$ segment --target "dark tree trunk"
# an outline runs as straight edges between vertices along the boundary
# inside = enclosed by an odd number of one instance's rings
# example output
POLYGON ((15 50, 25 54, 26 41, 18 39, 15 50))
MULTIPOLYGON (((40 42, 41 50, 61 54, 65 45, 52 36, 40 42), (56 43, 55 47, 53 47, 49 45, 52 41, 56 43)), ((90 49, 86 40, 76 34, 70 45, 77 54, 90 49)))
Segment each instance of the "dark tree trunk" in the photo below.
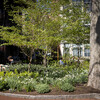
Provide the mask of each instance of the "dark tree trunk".
POLYGON ((28 67, 28 72, 30 72, 32 60, 32 54, 34 53, 34 49, 31 49, 30 54, 28 57, 29 62, 28 67))
POLYGON ((57 61, 59 61, 59 50, 60 48, 58 44, 57 49, 57 61))
POLYGON ((100 0, 92 0, 92 9, 91 18, 91 22, 90 37, 90 48, 91 52, 90 59, 90 66, 89 73, 88 86, 90 86, 96 89, 99 89, 100 91, 100 0))
POLYGON ((28 68, 28 72, 30 72, 31 65, 32 59, 32 57, 30 57, 29 60, 28 68))
POLYGON ((46 54, 45 52, 43 59, 43 65, 46 66, 47 66, 47 61, 46 54))

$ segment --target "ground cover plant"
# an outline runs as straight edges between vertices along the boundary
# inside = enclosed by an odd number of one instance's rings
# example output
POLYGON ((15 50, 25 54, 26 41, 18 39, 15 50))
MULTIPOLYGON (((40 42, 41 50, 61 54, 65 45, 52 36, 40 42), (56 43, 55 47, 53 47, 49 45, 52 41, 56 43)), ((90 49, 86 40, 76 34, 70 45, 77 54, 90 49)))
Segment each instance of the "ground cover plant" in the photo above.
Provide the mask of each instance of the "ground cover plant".
MULTIPOLYGON (((31 69, 28 73, 27 64, 20 64, 10 65, 8 70, 5 72, 0 72, 0 90, 9 90, 11 92, 19 91, 18 92, 25 90, 26 92, 30 92, 35 91, 38 93, 46 93, 52 91, 53 88, 57 88, 59 90, 70 92, 71 92, 75 91, 75 87, 79 84, 82 84, 87 83, 88 77, 88 68, 86 67, 86 62, 83 63, 83 64, 85 63, 85 65, 78 67, 73 64, 69 66, 68 65, 64 66, 60 66, 59 64, 52 64, 47 67, 40 65, 31 65, 31 69)), ((88 63, 87 64, 88 66, 88 63)))

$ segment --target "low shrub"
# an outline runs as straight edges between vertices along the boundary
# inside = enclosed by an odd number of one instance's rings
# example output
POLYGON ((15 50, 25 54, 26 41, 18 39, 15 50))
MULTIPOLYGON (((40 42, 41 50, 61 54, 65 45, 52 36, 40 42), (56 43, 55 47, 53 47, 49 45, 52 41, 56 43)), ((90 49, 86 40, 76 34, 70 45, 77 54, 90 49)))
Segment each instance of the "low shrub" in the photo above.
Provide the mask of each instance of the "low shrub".
POLYGON ((23 83, 22 83, 19 81, 21 80, 17 81, 16 86, 17 91, 21 91, 23 88, 23 83))
POLYGON ((66 83, 61 86, 61 90, 65 91, 72 92, 75 90, 74 86, 70 85, 72 84, 66 83))
POLYGON ((4 76, 4 72, 2 72, 4 71, 0 72, 0 77, 3 77, 4 76))
POLYGON ((36 89, 34 89, 34 84, 33 86, 30 82, 25 85, 25 90, 28 92, 30 92, 36 89))
POLYGON ((8 71, 10 71, 14 72, 15 70, 15 68, 18 72, 19 73, 26 71, 28 71, 28 64, 15 64, 13 65, 9 65, 9 67, 8 71))
POLYGON ((68 78, 63 81, 65 83, 63 84, 68 83, 72 85, 78 84, 76 83, 78 82, 77 79, 75 77, 73 78, 74 77, 70 77, 68 78))
MULTIPOLYGON (((21 73, 27 71, 28 71, 28 64, 15 64, 13 65, 9 65, 9 67, 8 71, 16 72, 15 71, 15 69, 19 72, 17 73, 21 73)), ((37 65, 31 64, 30 72, 37 72, 41 73, 42 72, 45 70, 47 70, 45 69, 47 68, 42 65, 37 65)))
POLYGON ((6 81, 3 80, 5 79, 0 79, 0 90, 2 91, 10 89, 9 88, 9 87, 6 81))
POLYGON ((21 78, 25 78, 28 77, 28 72, 26 71, 19 74, 20 79, 21 78))
POLYGON ((50 92, 50 88, 49 85, 45 84, 38 84, 37 86, 36 84, 35 90, 39 93, 46 93, 50 92))
POLYGON ((47 84, 52 85, 54 83, 54 79, 49 77, 46 77, 44 83, 47 84))
MULTIPOLYGON (((30 75, 31 77, 35 77, 35 78, 39 76, 40 75, 42 77, 47 76, 53 78, 59 78, 60 76, 60 78, 65 76, 67 72, 66 68, 62 67, 59 67, 49 66, 46 68, 45 66, 41 65, 33 65, 32 63, 30 70, 30 72, 34 72, 34 74, 31 73, 30 75)), ((11 71, 15 73, 16 75, 16 72, 21 73, 29 71, 28 70, 28 64, 14 64, 16 65, 11 65, 9 66, 9 70, 7 71, 11 71)), ((28 73, 24 74, 27 75, 27 74, 28 73)))
POLYGON ((31 81, 31 79, 25 82, 24 80, 25 84, 24 82, 24 87, 27 92, 30 92, 35 90, 35 87, 37 83, 36 81, 32 79, 31 81))
POLYGON ((89 61, 86 60, 81 63, 81 67, 86 70, 89 70, 89 61))
POLYGON ((54 87, 58 87, 56 88, 61 89, 61 87, 63 84, 63 83, 62 79, 56 79, 55 81, 54 79, 53 86, 54 87))
POLYGON ((11 71, 9 72, 10 71, 6 71, 5 76, 6 77, 11 77, 16 75, 11 71))
POLYGON ((17 80, 18 82, 17 77, 7 77, 6 79, 6 83, 7 82, 9 87, 12 91, 16 89, 17 85, 17 80))
POLYGON ((88 75, 84 74, 82 74, 76 77, 79 84, 80 83, 86 83, 88 80, 88 75))

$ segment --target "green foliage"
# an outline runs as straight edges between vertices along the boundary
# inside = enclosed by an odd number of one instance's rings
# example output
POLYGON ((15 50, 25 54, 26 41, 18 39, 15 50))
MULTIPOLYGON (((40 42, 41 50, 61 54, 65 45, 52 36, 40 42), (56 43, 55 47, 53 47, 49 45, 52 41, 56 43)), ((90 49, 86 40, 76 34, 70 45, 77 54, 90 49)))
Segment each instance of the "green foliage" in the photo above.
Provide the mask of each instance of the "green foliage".
POLYGON ((14 71, 14 72, 17 76, 18 74, 18 72, 16 68, 14 71))
POLYGON ((76 77, 77 81, 77 83, 84 83, 88 82, 88 75, 89 74, 85 73, 83 74, 82 74, 76 77))
POLYGON ((22 84, 20 80, 18 80, 16 85, 16 89, 17 91, 21 91, 23 88, 23 82, 22 84))
POLYGON ((84 70, 81 69, 79 70, 72 71, 62 79, 64 84, 65 82, 66 84, 66 82, 71 84, 75 86, 76 85, 81 83, 82 84, 87 82, 88 80, 88 71, 83 69, 84 70))
MULTIPOLYGON (((15 64, 13 65, 9 65, 9 67, 8 71, 13 71, 14 73, 15 69, 19 72, 17 73, 19 73, 23 72, 28 71, 28 67, 27 69, 28 64, 15 64)), ((45 69, 46 68, 42 65, 37 65, 31 64, 30 72, 34 72, 34 71, 38 72, 36 71, 40 72, 42 72, 40 71, 45 69)))
POLYGON ((61 88, 63 91, 73 92, 75 89, 71 84, 67 83, 66 83, 62 85, 61 88))
POLYGON ((27 69, 28 64, 15 64, 13 65, 9 65, 9 67, 8 71, 13 71, 14 73, 15 69, 19 72, 17 73, 20 73, 26 71, 28 71, 28 67, 27 69))
POLYGON ((85 6, 83 7, 84 4, 82 2, 78 3, 79 4, 73 2, 72 4, 65 6, 65 8, 62 13, 63 13, 63 17, 66 19, 63 19, 64 26, 63 28, 63 32, 66 34, 63 34, 64 40, 65 40, 69 43, 80 44, 85 43, 89 43, 89 39, 90 27, 88 25, 90 22, 90 13, 86 10, 85 6))
POLYGON ((2 72, 4 71, 0 72, 0 77, 3 77, 4 76, 4 72, 2 72))
POLYGON ((40 74, 41 76, 42 77, 47 76, 52 78, 63 77, 64 77, 67 72, 66 68, 62 67, 57 67, 53 66, 47 67, 47 68, 41 65, 31 65, 30 71, 32 72, 28 74, 29 73, 25 71, 27 71, 27 64, 22 64, 24 65, 20 64, 14 64, 16 65, 12 65, 9 67, 9 71, 11 71, 15 72, 15 68, 18 72, 18 73, 22 74, 20 76, 22 75, 23 77, 24 75, 27 76, 34 77, 35 78, 39 76, 40 74))
POLYGON ((26 71, 21 73, 18 75, 22 78, 24 78, 28 77, 28 72, 26 71))
MULTIPOLYGON (((84 68, 85 65, 81 65, 84 66, 82 67, 77 68, 76 65, 67 66, 63 67, 57 66, 57 67, 52 65, 47 67, 45 67, 41 65, 31 65, 31 71, 29 74, 26 69, 27 69, 27 64, 23 65, 25 64, 21 65, 16 65, 18 64, 10 66, 10 70, 15 72, 16 67, 19 73, 19 76, 22 77, 30 77, 35 78, 39 81, 43 82, 44 83, 48 81, 50 79, 52 81, 51 79, 53 78, 54 79, 58 78, 62 78, 66 75, 68 74, 77 76, 81 74, 79 73, 85 72, 83 71, 88 69, 88 66, 85 70, 84 68), (44 78, 43 79, 43 80, 40 79, 44 78)), ((5 75, 8 75, 8 76, 14 74, 15 73, 10 72, 9 75, 6 73, 5 75)))
MULTIPOLYGON (((46 77, 45 80, 41 81, 46 84, 53 85, 54 83, 54 79, 50 77, 46 77)), ((40 83, 41 83, 41 82, 40 81, 40 83)))
POLYGON ((82 62, 80 66, 82 66, 83 69, 88 70, 89 70, 89 62, 90 61, 86 60, 82 62))
POLYGON ((0 90, 2 91, 10 89, 9 88, 8 83, 2 78, 0 78, 0 90))
POLYGON ((58 87, 56 88, 61 89, 61 87, 63 84, 63 83, 62 79, 56 79, 55 81, 54 79, 53 86, 54 87, 58 87))
POLYGON ((18 79, 17 81, 17 77, 13 76, 11 77, 6 78, 6 83, 7 81, 9 87, 13 92, 16 88, 18 79))
POLYGON ((14 19, 11 19, 14 24, 14 26, 8 27, 0 27, 0 35, 2 39, 3 40, 7 42, 2 44, 3 45, 14 45, 21 48, 22 52, 27 56, 30 63, 31 63, 32 59, 32 55, 36 49, 43 49, 45 54, 48 51, 50 51, 52 46, 56 46, 60 43, 62 35, 60 35, 61 31, 60 30, 61 25, 62 27, 61 18, 62 17, 58 16, 60 14, 60 10, 59 9, 61 5, 59 2, 55 3, 52 1, 46 1, 40 0, 42 1, 35 2, 31 0, 21 0, 23 1, 18 0, 14 0, 15 5, 17 2, 17 6, 15 6, 11 5, 11 11, 8 12, 9 16, 14 19), (22 5, 26 5, 27 6, 22 6, 22 5), (22 4, 21 6, 19 5, 22 4))
POLYGON ((68 92, 74 91, 75 88, 72 86, 75 86, 79 84, 82 84, 87 83, 88 77, 88 68, 84 68, 85 64, 87 64, 86 66, 88 66, 88 64, 87 61, 85 61, 82 66, 78 68, 74 65, 61 67, 56 64, 53 67, 53 63, 51 66, 45 67, 41 65, 31 65, 31 72, 24 71, 24 67, 27 67, 27 64, 23 65, 19 64, 9 66, 11 67, 10 70, 12 69, 12 71, 7 71, 4 76, 4 72, 0 72, 1 76, 0 77, 0 90, 5 90, 10 88, 11 92, 15 91, 20 91, 24 89, 25 90, 28 92, 36 90, 38 93, 42 93, 49 92, 50 90, 49 86, 64 90, 65 91, 70 91, 68 92))
POLYGON ((46 84, 38 84, 37 86, 36 84, 35 90, 39 93, 45 93, 50 92, 50 89, 48 85, 46 84))
POLYGON ((62 68, 58 67, 54 68, 55 67, 48 68, 49 72, 48 70, 48 76, 54 78, 60 78, 65 76, 67 72, 66 73, 66 68, 62 68))
POLYGON ((25 82, 24 87, 25 88, 27 92, 34 91, 35 89, 36 84, 37 86, 37 82, 34 80, 30 80, 26 81, 27 82, 23 81, 25 82))
POLYGON ((5 77, 8 77, 15 76, 14 72, 10 71, 11 72, 7 71, 6 72, 5 77))

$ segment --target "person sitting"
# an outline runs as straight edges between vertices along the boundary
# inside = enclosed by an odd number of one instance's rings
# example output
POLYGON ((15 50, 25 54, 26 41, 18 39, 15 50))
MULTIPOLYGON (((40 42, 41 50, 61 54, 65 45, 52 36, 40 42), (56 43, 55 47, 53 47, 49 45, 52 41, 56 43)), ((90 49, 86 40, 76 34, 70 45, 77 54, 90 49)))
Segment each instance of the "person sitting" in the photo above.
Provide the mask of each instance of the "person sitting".
POLYGON ((9 64, 12 64, 14 61, 12 56, 8 56, 8 58, 7 58, 9 62, 9 64))
POLYGON ((64 62, 62 61, 62 57, 59 62, 60 65, 64 65, 64 62))
POLYGON ((0 73, 2 71, 6 71, 6 69, 3 64, 0 64, 0 73))

